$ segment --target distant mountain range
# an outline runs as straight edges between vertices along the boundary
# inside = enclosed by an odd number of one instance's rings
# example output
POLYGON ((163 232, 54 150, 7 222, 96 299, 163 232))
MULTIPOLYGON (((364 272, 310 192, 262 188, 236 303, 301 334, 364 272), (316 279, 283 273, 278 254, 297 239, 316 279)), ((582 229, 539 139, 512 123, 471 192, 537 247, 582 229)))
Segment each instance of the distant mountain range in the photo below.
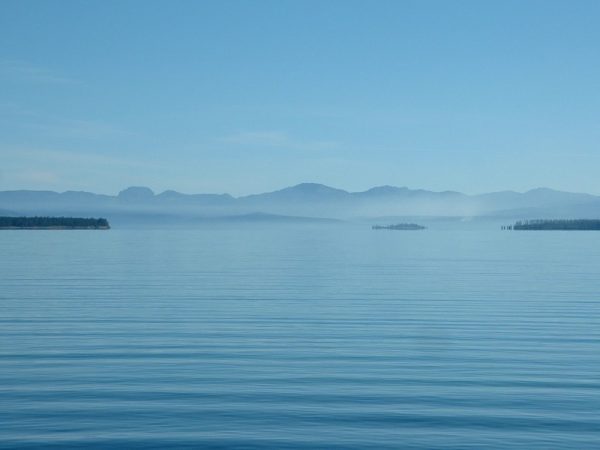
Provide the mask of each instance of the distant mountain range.
POLYGON ((177 219, 234 220, 307 220, 311 218, 347 219, 364 219, 380 217, 494 217, 506 219, 551 218, 600 218, 600 197, 588 194, 563 192, 545 188, 539 188, 522 193, 507 191, 476 195, 469 195, 452 191, 437 192, 382 185, 362 192, 350 192, 315 183, 303 183, 298 185, 267 193, 236 197, 226 194, 185 194, 170 190, 157 194, 147 187, 130 187, 113 196, 77 191, 62 192, 21 190, 0 192, 0 215, 65 215, 114 217, 120 220, 173 220, 177 219))

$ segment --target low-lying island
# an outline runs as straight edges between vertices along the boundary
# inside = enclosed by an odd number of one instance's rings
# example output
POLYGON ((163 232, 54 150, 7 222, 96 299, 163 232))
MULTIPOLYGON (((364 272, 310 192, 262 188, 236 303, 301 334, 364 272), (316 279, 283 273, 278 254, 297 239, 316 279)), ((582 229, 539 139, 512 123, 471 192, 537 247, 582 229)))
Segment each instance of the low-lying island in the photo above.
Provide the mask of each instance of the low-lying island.
POLYGON ((417 224, 411 223, 399 223, 401 224, 383 225, 373 225, 372 228, 374 230, 422 230, 426 228, 426 227, 417 224))
POLYGON ((73 230, 77 229, 86 230, 107 230, 111 228, 106 218, 86 218, 64 217, 16 217, 0 216, 0 230, 14 229, 37 230, 73 230))

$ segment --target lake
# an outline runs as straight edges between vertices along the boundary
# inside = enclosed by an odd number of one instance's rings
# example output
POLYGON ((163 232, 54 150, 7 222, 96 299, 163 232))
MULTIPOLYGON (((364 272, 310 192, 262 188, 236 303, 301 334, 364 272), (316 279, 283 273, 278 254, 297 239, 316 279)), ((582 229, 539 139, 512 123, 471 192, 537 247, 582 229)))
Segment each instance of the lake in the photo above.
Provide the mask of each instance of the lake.
POLYGON ((369 226, 345 225, 241 225, 192 229, 113 229, 109 231, 0 231, 0 448, 268 448, 547 449, 600 448, 600 234, 589 232, 506 232, 495 226, 488 229, 434 228, 421 231, 372 231, 369 226))

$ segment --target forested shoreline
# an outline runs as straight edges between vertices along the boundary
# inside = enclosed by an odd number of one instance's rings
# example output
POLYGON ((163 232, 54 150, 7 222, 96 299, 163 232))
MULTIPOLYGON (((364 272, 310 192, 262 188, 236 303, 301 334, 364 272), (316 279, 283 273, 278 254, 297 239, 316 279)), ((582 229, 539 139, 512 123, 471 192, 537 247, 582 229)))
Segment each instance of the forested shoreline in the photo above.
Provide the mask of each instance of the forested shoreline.
POLYGON ((103 218, 87 218, 65 217, 16 217, 0 216, 0 229, 111 229, 107 219, 103 218))
POLYGON ((600 230, 600 220, 596 219, 565 219, 543 220, 539 219, 535 220, 517 221, 514 225, 505 227, 503 228, 510 230, 510 229, 515 230, 600 230))

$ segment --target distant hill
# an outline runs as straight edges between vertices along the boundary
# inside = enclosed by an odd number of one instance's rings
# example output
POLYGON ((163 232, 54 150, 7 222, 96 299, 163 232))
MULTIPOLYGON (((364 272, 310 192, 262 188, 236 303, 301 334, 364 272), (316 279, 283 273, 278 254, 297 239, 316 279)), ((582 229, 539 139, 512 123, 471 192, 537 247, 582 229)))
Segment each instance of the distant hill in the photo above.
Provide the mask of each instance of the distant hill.
POLYGON ((389 216, 450 217, 479 217, 484 216, 523 219, 544 217, 553 218, 600 218, 600 197, 588 194, 564 192, 545 188, 534 189, 523 193, 508 191, 471 195, 450 191, 437 192, 425 190, 391 186, 378 186, 362 192, 351 192, 315 183, 303 183, 275 191, 234 198, 228 194, 186 194, 170 190, 157 194, 147 187, 130 187, 113 196, 77 191, 62 192, 18 190, 0 192, 0 208, 4 215, 19 214, 98 216, 130 219, 141 216, 155 220, 196 217, 211 218, 260 217, 264 220, 282 220, 281 217, 293 217, 295 221, 302 217, 348 219, 389 216))

